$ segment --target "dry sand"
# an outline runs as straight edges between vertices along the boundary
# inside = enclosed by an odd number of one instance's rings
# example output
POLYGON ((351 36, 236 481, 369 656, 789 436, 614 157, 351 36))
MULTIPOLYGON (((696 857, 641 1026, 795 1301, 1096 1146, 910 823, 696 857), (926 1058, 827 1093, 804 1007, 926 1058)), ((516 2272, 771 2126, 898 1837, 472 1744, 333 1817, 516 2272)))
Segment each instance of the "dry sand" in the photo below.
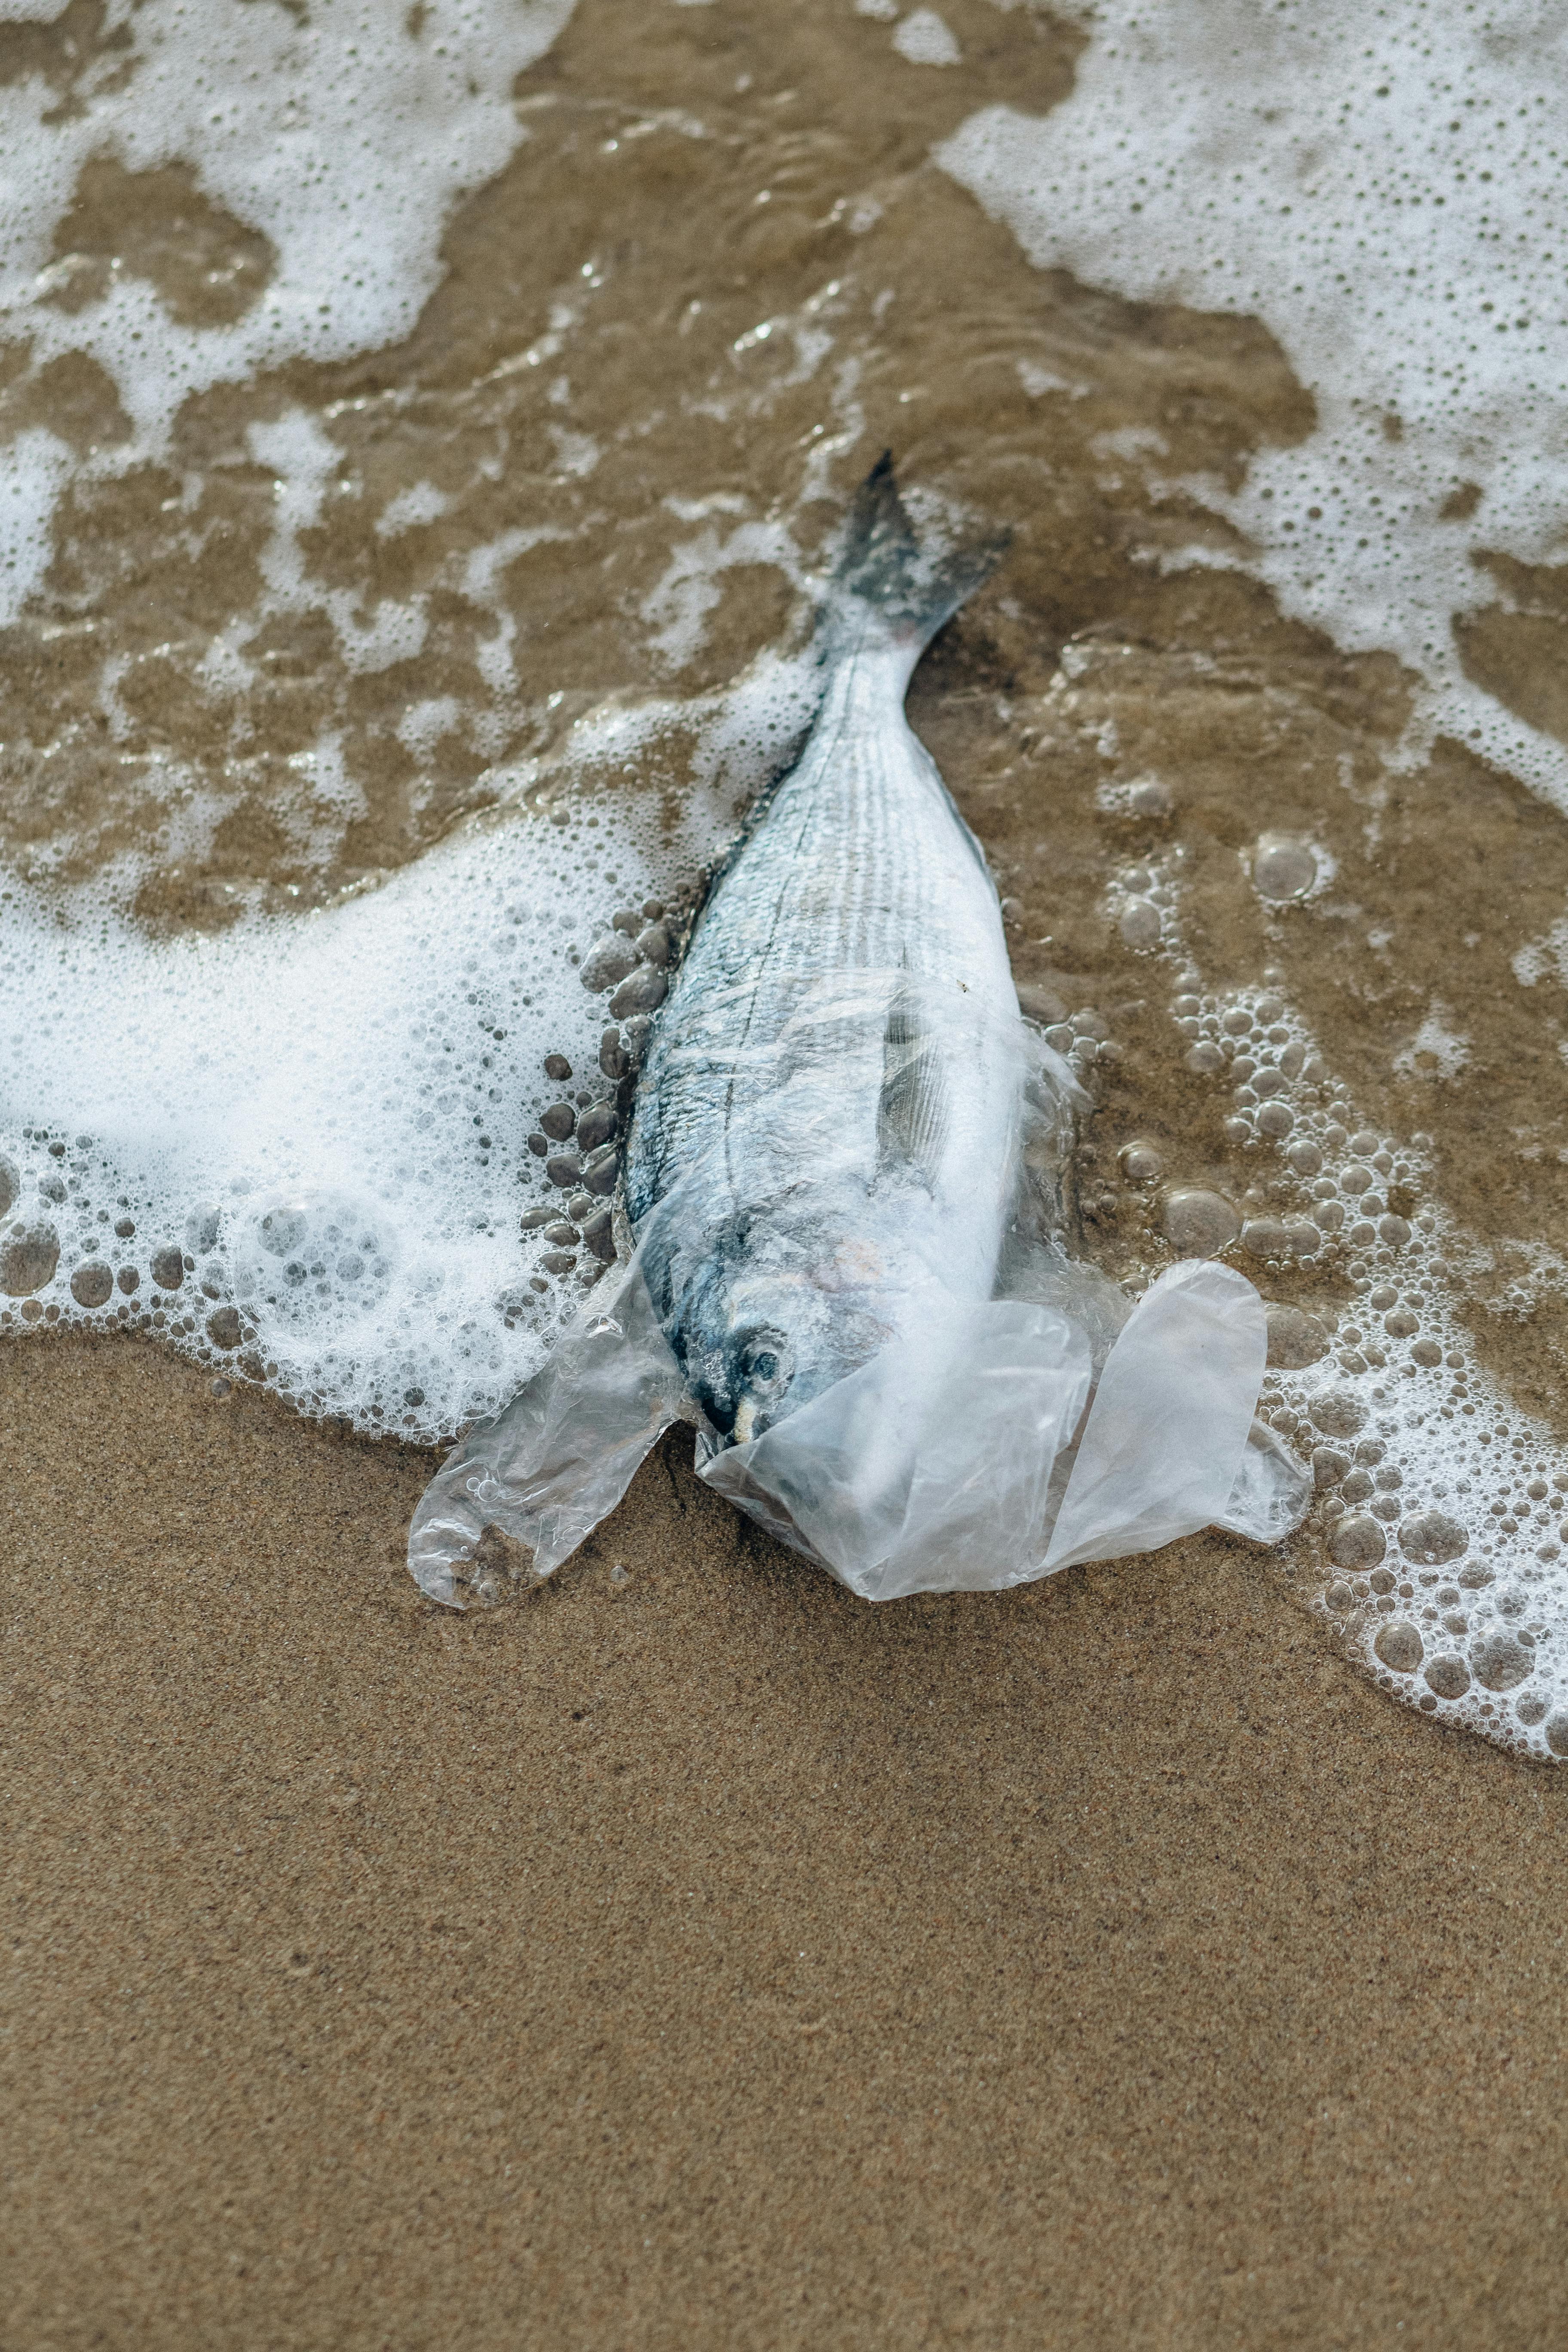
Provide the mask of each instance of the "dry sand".
POLYGON ((1219 1538, 1015 1593, 865 1607, 763 1540, 692 1479, 679 1434, 648 1464, 617 1517, 541 1596, 486 1618, 454 1619, 419 1598, 402 1566, 403 1528, 430 1457, 339 1441, 135 1343, 51 1338, 4 1349, 6 1810, 0 2340, 11 2347, 865 2346, 1549 2346, 1562 2341, 1563 2011, 1568 1782, 1396 1710, 1324 1648, 1268 1558, 1219 1538))

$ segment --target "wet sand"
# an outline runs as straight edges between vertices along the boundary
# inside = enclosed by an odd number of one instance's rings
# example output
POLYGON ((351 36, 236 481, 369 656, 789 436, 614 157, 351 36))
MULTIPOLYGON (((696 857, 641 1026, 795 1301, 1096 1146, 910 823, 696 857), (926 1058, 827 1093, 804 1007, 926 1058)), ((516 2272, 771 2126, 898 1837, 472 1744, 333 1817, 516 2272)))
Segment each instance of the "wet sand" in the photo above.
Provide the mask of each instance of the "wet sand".
POLYGON ((457 1620, 420 1599, 401 1564, 404 1527, 430 1457, 340 1440, 134 1342, 50 1338, 0 1350, 11 1473, 4 1484, 5 1844, 4 2340, 19 2347, 813 2346, 1547 2346, 1560 2337, 1565 1780, 1413 1718, 1330 1654, 1268 1558, 1219 1538, 1021 1591, 865 1607, 773 1547, 692 1479, 679 1434, 648 1463, 620 1513, 542 1595, 495 1615, 457 1620))

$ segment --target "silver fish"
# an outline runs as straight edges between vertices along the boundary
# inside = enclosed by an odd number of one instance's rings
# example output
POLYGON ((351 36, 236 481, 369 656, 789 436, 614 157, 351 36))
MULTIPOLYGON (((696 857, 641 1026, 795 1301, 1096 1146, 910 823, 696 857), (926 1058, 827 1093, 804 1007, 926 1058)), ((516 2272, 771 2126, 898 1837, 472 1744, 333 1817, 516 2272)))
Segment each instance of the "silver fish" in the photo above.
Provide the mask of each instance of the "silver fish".
POLYGON ((657 1316, 720 1444, 746 1444, 895 1340, 915 1342, 940 1298, 989 1299, 1003 1240, 1020 1111, 1019 1014, 996 891, 980 848, 902 709, 907 685, 924 646, 994 563, 996 541, 942 561, 922 559, 885 457, 858 495, 819 635, 826 688, 800 759, 761 805, 710 897, 653 1036, 638 1085, 626 1166, 626 1206, 657 1316))
POLYGON ((521 1542, 534 1577, 548 1575, 616 1506, 658 1435, 679 1417, 698 1423, 697 1468, 711 1486, 865 1596, 1016 1582, 1077 1560, 1150 1549, 1212 1520, 1269 1541, 1299 1519, 1310 1484, 1298 1463, 1248 1438, 1267 1347, 1262 1302, 1232 1268, 1192 1262, 1169 1269, 1132 1308, 1102 1275, 1068 1261, 1050 1172, 1067 1150, 1079 1091, 1068 1069, 1022 1022, 997 898, 984 856, 902 709, 921 650, 995 562, 997 541, 934 556, 918 545, 885 457, 858 494, 819 629, 821 705, 801 757, 761 803, 712 888, 643 1057, 624 1175, 625 1264, 505 1412, 466 1439, 426 1491, 410 1531, 409 1565, 427 1593, 454 1606, 498 1598, 522 1565, 494 1535, 521 1542))

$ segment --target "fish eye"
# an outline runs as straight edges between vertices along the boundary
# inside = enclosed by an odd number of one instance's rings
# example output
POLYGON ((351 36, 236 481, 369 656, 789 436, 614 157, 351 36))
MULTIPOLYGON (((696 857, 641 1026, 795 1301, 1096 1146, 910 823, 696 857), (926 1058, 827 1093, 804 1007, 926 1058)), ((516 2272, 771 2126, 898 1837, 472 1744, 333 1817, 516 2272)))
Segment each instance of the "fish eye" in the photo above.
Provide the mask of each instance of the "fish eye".
POLYGON ((776 1332, 765 1331, 751 1337, 741 1351, 739 1367, 742 1383, 749 1387, 771 1388, 779 1384, 788 1377, 791 1367, 790 1352, 787 1342, 776 1332))

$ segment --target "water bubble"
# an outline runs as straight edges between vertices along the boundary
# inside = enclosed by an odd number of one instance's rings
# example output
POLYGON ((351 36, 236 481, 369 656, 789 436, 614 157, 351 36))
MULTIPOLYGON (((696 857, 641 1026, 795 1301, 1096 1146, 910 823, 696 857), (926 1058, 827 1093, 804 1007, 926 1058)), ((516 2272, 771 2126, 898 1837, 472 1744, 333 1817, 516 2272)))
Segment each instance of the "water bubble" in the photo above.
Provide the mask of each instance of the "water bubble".
POLYGON ((1123 1146, 1119 1155, 1119 1164, 1124 1177, 1130 1183, 1143 1184, 1157 1181, 1163 1173, 1164 1163, 1163 1155, 1153 1144, 1141 1139, 1134 1139, 1123 1146))
POLYGON ((71 1276, 69 1287, 76 1303, 85 1309, 98 1309, 108 1303, 113 1293, 113 1275, 109 1265, 94 1261, 78 1267, 71 1276))
POLYGON ((640 965, 618 988, 610 1002, 609 1010, 617 1022, 626 1020, 628 1016, 651 1015, 662 1003, 668 992, 668 980, 665 971, 640 965))
POLYGON ((1407 1620, 1393 1620, 1380 1628, 1373 1643, 1374 1652, 1380 1661, 1394 1672, 1406 1675, 1415 1673, 1421 1664, 1426 1647, 1417 1628, 1407 1620))
POLYGON ((236 1294, 277 1344, 283 1338, 354 1324, 379 1307, 397 1249, 390 1234, 362 1202, 336 1191, 310 1188, 261 1202, 241 1223, 233 1248, 236 1294))
POLYGON ((12 1297, 26 1297, 45 1287, 54 1278, 61 1249, 55 1227, 40 1220, 16 1223, 0 1235, 0 1291, 12 1297))
POLYGON ((1159 910, 1146 899, 1133 899, 1125 906, 1119 919, 1119 930, 1123 942, 1133 950, 1146 952, 1159 947, 1162 934, 1162 924, 1159 910))
POLYGON ((221 1350, 231 1350, 240 1344, 242 1334, 241 1319, 237 1310, 232 1306, 219 1307, 207 1319, 206 1333, 213 1345, 221 1350))
POLYGON ((1251 1217, 1242 1226, 1240 1239, 1243 1249, 1252 1255, 1261 1259, 1279 1258, 1290 1254, 1290 1238, 1284 1222, 1275 1216, 1251 1217))
POLYGON ((1318 859, 1311 846, 1292 836, 1277 833, 1266 833, 1258 837, 1253 856, 1253 882, 1261 898, 1279 904, 1305 897, 1313 887, 1318 878, 1318 859))
POLYGON ((1488 1689, 1498 1693, 1514 1687, 1530 1675, 1535 1663, 1533 1651, 1510 1632, 1500 1629, 1479 1639, 1472 1648, 1471 1661, 1478 1680, 1488 1689))
POLYGON ((21 1182, 19 1172, 14 1161, 5 1155, 0 1153, 0 1219, 8 1214, 19 1193, 21 1182))
POLYGON ((1338 1388, 1314 1399, 1309 1410, 1312 1423, 1324 1435, 1332 1438, 1354 1437, 1363 1426, 1366 1419, 1366 1406, 1352 1391, 1338 1388))
POLYGON ((184 1282, 184 1269, 183 1254, 177 1247, 166 1246, 154 1252, 150 1261, 153 1282, 161 1288, 168 1292, 178 1289, 184 1282))
POLYGON ((1428 1686, 1437 1697, 1451 1700, 1462 1697, 1470 1686, 1471 1676, 1468 1668, 1461 1657, 1449 1654, 1434 1658, 1426 1666, 1425 1679, 1428 1686))
POLYGON ((1325 1353, 1329 1340, 1322 1326, 1314 1318, 1294 1307, 1278 1302, 1267 1304, 1268 1363, 1284 1369, 1301 1369, 1318 1360, 1325 1353))
POLYGON ((609 1104, 595 1104, 582 1112, 576 1122, 576 1141, 584 1150, 592 1151, 612 1140, 618 1133, 619 1122, 616 1110, 609 1104))
POLYGON ((1209 1257, 1219 1255, 1241 1232, 1241 1221, 1231 1202, 1217 1192, 1199 1187, 1179 1186, 1171 1188, 1164 1196, 1162 1212, 1164 1233, 1172 1247, 1184 1256, 1209 1257))
POLYGON ((1336 1521, 1330 1538, 1330 1552, 1335 1565, 1342 1568, 1366 1570, 1380 1563, 1385 1555, 1386 1541, 1383 1528, 1374 1518, 1359 1511, 1350 1511, 1336 1521))

